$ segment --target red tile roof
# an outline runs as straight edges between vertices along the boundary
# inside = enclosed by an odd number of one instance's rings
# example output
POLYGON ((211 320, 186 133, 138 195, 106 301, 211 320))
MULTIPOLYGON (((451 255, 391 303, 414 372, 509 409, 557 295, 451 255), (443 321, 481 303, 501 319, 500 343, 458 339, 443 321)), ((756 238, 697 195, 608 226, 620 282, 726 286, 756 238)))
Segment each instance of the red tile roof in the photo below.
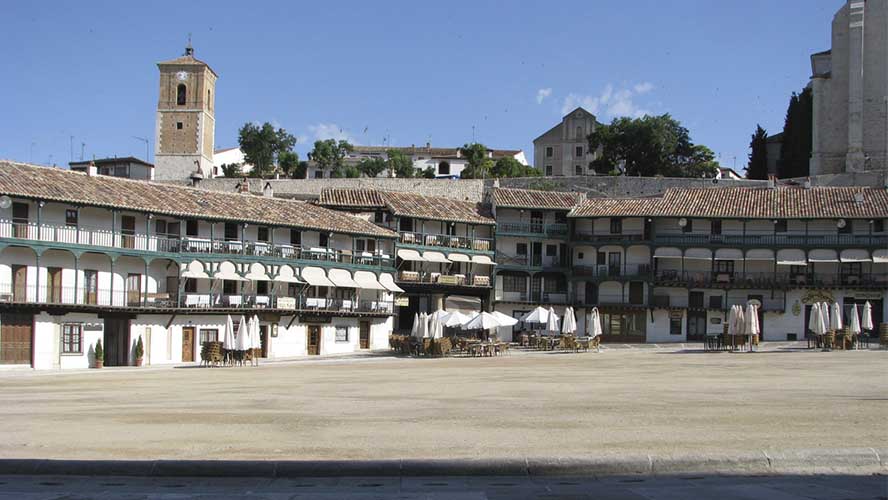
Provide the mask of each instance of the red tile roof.
POLYGON ((333 208, 349 208, 353 209, 386 208, 394 215, 422 219, 456 222, 471 224, 494 225, 495 222, 490 213, 479 203, 457 200, 449 198, 428 196, 412 193, 372 190, 374 189, 329 188, 322 191, 318 204, 333 208))
POLYGON ((576 206, 584 197, 581 193, 536 190, 504 188, 496 188, 493 192, 494 203, 498 207, 552 209, 560 209, 569 210, 576 206))
POLYGON ((364 208, 385 208, 386 206, 382 192, 372 189, 330 188, 322 190, 318 202, 319 205, 331 207, 361 209, 364 208))

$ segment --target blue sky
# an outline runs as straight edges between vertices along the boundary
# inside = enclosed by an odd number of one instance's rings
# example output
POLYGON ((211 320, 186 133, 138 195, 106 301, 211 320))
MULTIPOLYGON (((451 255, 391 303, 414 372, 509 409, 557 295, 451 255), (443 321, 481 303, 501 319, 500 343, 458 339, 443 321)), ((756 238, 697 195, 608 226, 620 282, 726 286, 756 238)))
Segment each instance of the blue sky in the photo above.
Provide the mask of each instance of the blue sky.
POLYGON ((237 129, 246 121, 269 121, 300 137, 297 149, 302 157, 316 138, 344 137, 361 144, 424 144, 458 146, 475 138, 491 147, 524 149, 531 160, 533 139, 558 122, 565 109, 582 103, 604 123, 621 114, 671 113, 689 129, 693 140, 715 150, 724 166, 745 166, 749 137, 758 122, 772 133, 781 131, 789 95, 808 84, 809 54, 829 48, 831 19, 841 0, 690 0, 582 1, 564 0, 560 2, 219 2, 9 2, 2 7, 5 35, 0 50, 4 78, 0 79, 0 158, 62 165, 81 156, 145 156, 145 144, 132 137, 150 138, 152 161, 158 74, 155 62, 179 56, 191 32, 197 57, 209 63, 218 74, 216 148, 237 145, 237 129))

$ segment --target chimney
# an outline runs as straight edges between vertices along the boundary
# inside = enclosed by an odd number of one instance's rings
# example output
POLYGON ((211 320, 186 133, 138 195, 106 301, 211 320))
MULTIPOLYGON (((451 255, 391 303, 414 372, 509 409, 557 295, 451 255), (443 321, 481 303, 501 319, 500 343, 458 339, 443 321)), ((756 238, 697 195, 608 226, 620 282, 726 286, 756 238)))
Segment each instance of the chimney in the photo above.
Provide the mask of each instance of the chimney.
POLYGON ((263 190, 263 196, 266 197, 274 197, 274 193, 273 188, 270 182, 267 182, 264 187, 263 190))
POLYGON ((858 191, 853 194, 855 204, 859 205, 863 205, 865 200, 864 197, 863 193, 858 191))
POLYGON ((247 193, 247 195, 250 191, 250 188, 248 179, 245 176, 242 180, 242 182, 238 184, 238 192, 241 193, 247 193))
POLYGON ((768 183, 767 185, 768 189, 775 189, 776 187, 776 176, 772 175, 768 175, 768 183))
POLYGON ((812 185, 811 178, 807 176, 804 182, 804 189, 811 189, 812 185))
POLYGON ((87 164, 86 172, 88 176, 93 177, 97 176, 98 174, 97 167, 94 161, 90 161, 88 165, 87 164))

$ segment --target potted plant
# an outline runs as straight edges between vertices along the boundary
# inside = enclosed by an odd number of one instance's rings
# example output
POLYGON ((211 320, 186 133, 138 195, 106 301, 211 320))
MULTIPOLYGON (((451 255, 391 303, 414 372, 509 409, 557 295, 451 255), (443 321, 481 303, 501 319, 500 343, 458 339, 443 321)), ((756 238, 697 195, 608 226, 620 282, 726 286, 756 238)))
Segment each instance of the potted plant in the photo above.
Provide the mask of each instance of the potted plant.
POLYGON ((140 367, 142 364, 144 352, 144 348, 142 338, 143 337, 139 336, 135 348, 135 366, 140 367))
POLYGON ((104 353, 102 345, 101 340, 97 340, 94 351, 95 355, 95 368, 102 368, 104 361, 104 353))

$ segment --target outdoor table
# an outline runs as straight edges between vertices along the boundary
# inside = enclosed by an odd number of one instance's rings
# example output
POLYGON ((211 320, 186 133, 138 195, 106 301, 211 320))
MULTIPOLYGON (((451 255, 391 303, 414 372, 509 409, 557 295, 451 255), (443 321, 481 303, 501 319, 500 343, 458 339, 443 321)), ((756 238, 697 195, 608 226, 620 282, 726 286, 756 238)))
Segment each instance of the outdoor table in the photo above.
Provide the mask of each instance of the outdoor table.
POLYGON ((192 252, 209 252, 212 244, 212 242, 210 239, 191 237, 185 238, 186 247, 192 252))

